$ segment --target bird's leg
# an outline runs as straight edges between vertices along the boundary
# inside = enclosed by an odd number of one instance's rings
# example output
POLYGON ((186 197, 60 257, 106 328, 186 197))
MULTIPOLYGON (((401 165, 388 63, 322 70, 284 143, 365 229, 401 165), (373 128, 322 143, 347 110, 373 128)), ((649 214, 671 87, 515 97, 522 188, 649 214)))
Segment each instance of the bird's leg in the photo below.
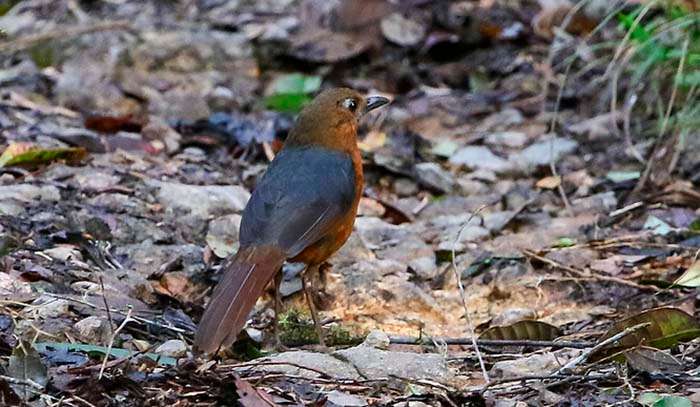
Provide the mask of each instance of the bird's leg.
POLYGON ((320 346, 324 348, 326 347, 321 322, 318 315, 314 302, 312 294, 309 289, 314 287, 308 287, 306 280, 307 276, 311 276, 318 271, 319 265, 309 265, 305 271, 301 276, 302 286, 312 317, 319 341, 320 346))
POLYGON ((282 342, 279 335, 279 316, 281 312, 281 297, 280 288, 283 275, 282 269, 281 268, 275 276, 274 281, 274 315, 273 326, 274 344, 274 348, 278 351, 283 351, 287 350, 286 346, 282 342))

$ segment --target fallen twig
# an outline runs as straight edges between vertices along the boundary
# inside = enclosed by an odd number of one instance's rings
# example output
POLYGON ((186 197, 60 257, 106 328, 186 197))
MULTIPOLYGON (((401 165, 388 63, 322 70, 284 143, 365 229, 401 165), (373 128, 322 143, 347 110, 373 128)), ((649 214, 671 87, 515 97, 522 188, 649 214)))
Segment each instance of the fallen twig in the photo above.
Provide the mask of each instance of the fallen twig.
POLYGON ((63 40, 69 38, 100 31, 119 30, 132 30, 131 23, 126 20, 99 22, 91 25, 79 27, 64 27, 51 31, 8 40, 0 43, 0 53, 5 52, 17 52, 29 48, 38 43, 59 39, 63 40))
MULTIPOLYGON (((520 346, 541 347, 564 348, 586 349, 595 345, 595 343, 583 341, 578 342, 568 341, 551 341, 529 340, 496 340, 476 339, 476 343, 481 346, 520 346)), ((422 345, 430 342, 431 339, 449 345, 467 345, 473 343, 473 338, 436 338, 422 337, 424 338, 411 337, 391 336, 389 342, 393 344, 412 345, 422 345)))
POLYGON ((98 375, 98 380, 101 380, 109 358, 115 340, 117 336, 126 325, 128 322, 132 322, 131 314, 132 310, 130 308, 125 319, 116 330, 112 333, 103 361, 103 362, 98 375))
POLYGON ((614 335, 609 338, 602 341, 593 347, 583 352, 577 357, 573 359, 559 369, 555 374, 560 374, 564 372, 572 370, 573 368, 586 361, 590 355, 610 344, 642 328, 651 324, 650 322, 644 322, 627 328, 621 332, 614 335))
POLYGON ((451 258, 452 266, 459 290, 461 300, 464 311, 464 314, 471 339, 471 342, 477 356, 484 379, 487 384, 489 381, 489 377, 480 351, 476 340, 474 328, 467 305, 466 296, 460 273, 458 270, 456 263, 456 246, 458 243, 463 232, 475 216, 483 210, 487 206, 483 205, 473 212, 467 220, 461 227, 452 245, 451 258))
POLYGON ((589 279, 592 278, 598 280, 612 282, 617 284, 629 286, 640 290, 649 291, 660 291, 656 286, 646 286, 620 278, 591 273, 575 269, 575 268, 567 266, 545 257, 541 256, 536 253, 529 250, 524 250, 523 253, 527 257, 538 260, 551 266, 557 268, 567 271, 580 277, 589 279))

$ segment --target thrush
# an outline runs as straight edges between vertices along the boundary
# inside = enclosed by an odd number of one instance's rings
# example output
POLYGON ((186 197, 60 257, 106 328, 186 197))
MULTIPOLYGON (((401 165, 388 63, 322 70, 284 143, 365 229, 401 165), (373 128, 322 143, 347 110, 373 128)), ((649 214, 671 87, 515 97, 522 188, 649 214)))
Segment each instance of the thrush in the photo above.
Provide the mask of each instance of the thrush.
MULTIPOLYGON (((204 353, 211 353, 231 345, 242 329, 256 301, 279 272, 285 261, 306 263, 306 270, 302 275, 302 283, 320 343, 325 346, 321 325, 305 277, 316 272, 319 266, 341 247, 351 234, 363 188, 363 172, 360 151, 357 146, 358 122, 364 114, 389 103, 387 98, 379 96, 365 97, 357 91, 345 87, 325 90, 303 109, 282 148, 272 161, 256 186, 243 212, 240 230, 240 247, 237 253, 226 260, 222 268, 223 274, 200 321, 195 337, 195 348, 204 353)), ((276 309, 279 302, 279 280, 276 280, 276 309)))

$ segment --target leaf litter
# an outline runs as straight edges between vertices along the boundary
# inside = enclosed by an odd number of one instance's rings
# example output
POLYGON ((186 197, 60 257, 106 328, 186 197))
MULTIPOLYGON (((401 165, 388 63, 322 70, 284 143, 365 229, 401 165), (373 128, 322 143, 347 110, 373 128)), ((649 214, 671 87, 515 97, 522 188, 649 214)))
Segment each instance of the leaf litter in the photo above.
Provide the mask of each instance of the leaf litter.
MULTIPOLYGON (((693 143, 678 157, 678 172, 661 168, 656 187, 634 192, 645 169, 635 154, 652 154, 645 139, 634 139, 633 154, 613 128, 627 119, 589 102, 597 96, 576 78, 566 87, 554 119, 554 96, 543 89, 560 67, 545 54, 565 41, 591 35, 601 16, 592 8, 575 9, 567 2, 515 8, 499 2, 394 2, 377 0, 306 2, 202 2, 197 4, 145 2, 58 2, 55 10, 16 3, 0 16, 0 53, 13 56, 0 61, 0 247, 2 272, 0 276, 0 398, 10 402, 137 405, 315 404, 374 405, 421 402, 432 405, 535 402, 601 404, 635 400, 646 405, 683 405, 691 395, 699 358, 697 314, 698 189, 691 158, 699 153, 693 143), (281 146, 299 109, 321 88, 345 85, 394 97, 390 108, 362 124, 361 135, 367 190, 353 236, 317 278, 318 303, 334 343, 347 347, 327 357, 314 351, 314 333, 292 268, 284 272, 286 337, 300 350, 276 353, 271 349, 271 295, 259 300, 244 336, 218 365, 192 355, 191 336, 225 256, 235 250, 241 209, 269 160, 281 146), (465 299, 491 381, 482 379, 451 262, 465 287, 465 299), (557 27, 571 14, 571 24, 564 32, 557 27), (621 338, 592 352, 596 346, 617 335, 621 338)), ((615 24, 604 24, 601 36, 622 38, 615 24)))

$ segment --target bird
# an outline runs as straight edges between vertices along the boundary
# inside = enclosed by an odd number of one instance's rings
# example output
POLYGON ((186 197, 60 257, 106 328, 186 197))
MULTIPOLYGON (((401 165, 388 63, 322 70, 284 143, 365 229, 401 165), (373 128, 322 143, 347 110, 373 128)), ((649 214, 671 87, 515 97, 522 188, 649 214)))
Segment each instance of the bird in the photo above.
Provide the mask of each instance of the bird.
POLYGON ((244 326, 250 312, 268 284, 273 280, 275 284, 275 339, 280 343, 277 335, 276 318, 279 302, 279 278, 284 261, 305 263, 306 268, 302 276, 302 284, 321 347, 325 347, 321 326, 304 277, 315 273, 322 264, 345 243, 351 234, 363 188, 363 171, 360 151, 357 144, 359 120, 367 113, 389 103, 389 99, 382 96, 365 97, 357 91, 349 88, 331 88, 321 92, 302 109, 283 146, 255 187, 243 211, 239 235, 240 249, 225 261, 222 267, 223 273, 199 322, 194 340, 194 347, 199 353, 211 354, 231 346, 244 326))

